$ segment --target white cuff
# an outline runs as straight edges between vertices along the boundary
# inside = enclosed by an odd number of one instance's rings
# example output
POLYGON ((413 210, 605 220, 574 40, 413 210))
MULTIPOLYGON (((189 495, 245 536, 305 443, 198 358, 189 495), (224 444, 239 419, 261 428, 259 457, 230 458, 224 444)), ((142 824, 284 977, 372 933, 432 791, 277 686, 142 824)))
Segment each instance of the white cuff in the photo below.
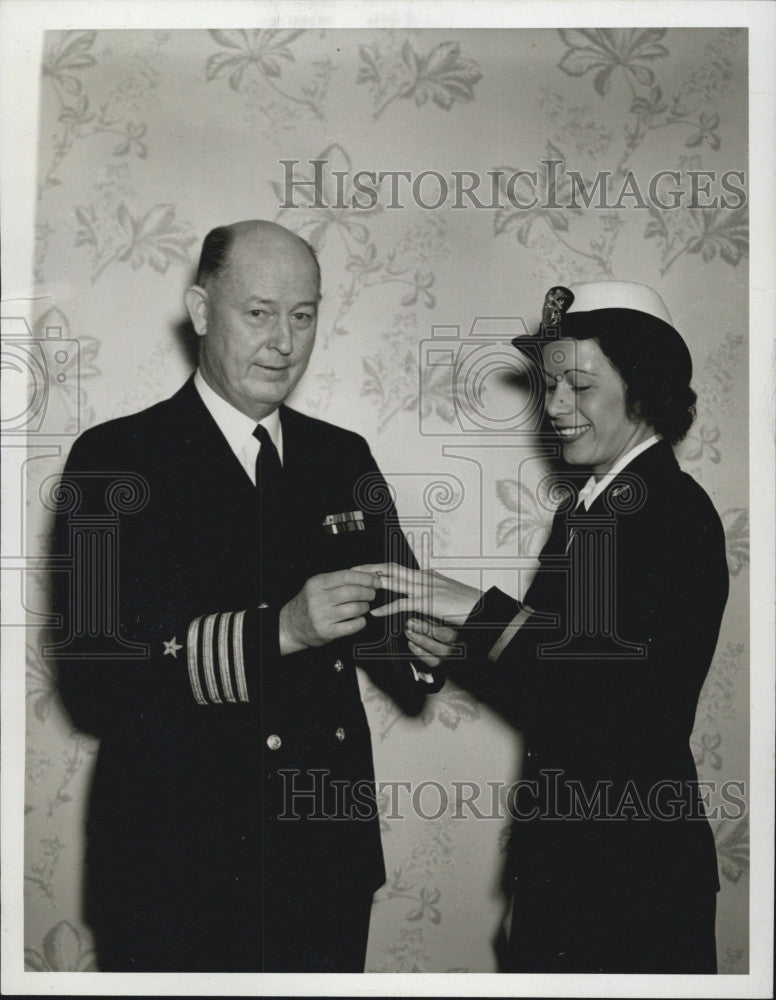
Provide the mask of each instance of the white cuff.
POLYGON ((434 683, 433 675, 426 672, 419 671, 411 661, 410 665, 415 681, 419 681, 422 680, 427 683, 434 683))

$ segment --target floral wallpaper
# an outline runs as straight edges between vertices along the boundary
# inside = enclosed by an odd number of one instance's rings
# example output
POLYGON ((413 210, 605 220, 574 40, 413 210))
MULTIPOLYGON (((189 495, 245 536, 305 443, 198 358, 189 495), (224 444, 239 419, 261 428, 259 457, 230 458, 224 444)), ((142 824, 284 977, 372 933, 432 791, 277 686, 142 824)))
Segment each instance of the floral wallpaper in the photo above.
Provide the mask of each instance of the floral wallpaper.
MULTIPOLYGON (((59 471, 75 433, 93 424, 146 406, 176 391, 193 365, 182 302, 202 237, 213 225, 248 217, 272 218, 306 237, 320 253, 324 293, 316 352, 293 402, 299 409, 364 433, 394 489, 408 536, 441 570, 519 594, 529 583, 513 557, 536 557, 552 518, 535 489, 542 467, 522 460, 503 433, 467 435, 449 368, 427 362, 429 337, 462 338, 495 329, 495 342, 537 322, 545 290, 553 284, 604 278, 645 282, 660 291, 693 353, 699 417, 678 452, 682 466, 708 490, 725 524, 732 588, 717 651, 698 709, 692 746, 702 779, 748 782, 747 253, 747 36, 743 29, 646 29, 535 30, 286 30, 65 31, 46 34, 39 127, 35 276, 40 288, 33 337, 77 341, 68 379, 50 382, 50 407, 61 415, 37 433, 59 453, 27 463, 27 507, 30 553, 45 551, 49 525, 36 493, 44 478, 59 471), (387 173, 367 195, 359 171, 387 173)), ((506 820, 462 818, 452 782, 508 783, 520 775, 521 737, 470 695, 448 684, 417 718, 407 718, 364 676, 363 695, 373 733, 388 881, 374 899, 367 968, 372 971, 495 971, 493 944, 504 906, 500 883, 506 820), (401 782, 427 786, 421 808, 401 797, 401 782)), ((85 795, 96 746, 72 728, 57 702, 50 668, 38 655, 38 633, 29 629, 25 879, 26 963, 29 970, 92 970, 96 964, 80 900, 85 795)), ((748 969, 748 819, 714 821, 722 886, 717 914, 720 972, 741 973, 748 969)), ((508 388, 495 375, 480 386, 484 412, 509 406, 508 388)), ((45 606, 46 575, 30 572, 28 607, 45 606)))

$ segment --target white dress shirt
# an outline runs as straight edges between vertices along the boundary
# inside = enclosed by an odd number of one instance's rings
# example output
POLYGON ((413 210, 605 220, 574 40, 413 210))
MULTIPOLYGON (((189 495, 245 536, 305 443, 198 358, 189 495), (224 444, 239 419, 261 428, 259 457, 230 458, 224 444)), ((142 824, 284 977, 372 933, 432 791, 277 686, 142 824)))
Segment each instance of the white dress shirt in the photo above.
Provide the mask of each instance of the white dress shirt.
MULTIPOLYGON (((194 384, 207 408, 252 482, 256 485, 255 474, 256 460, 260 450, 260 444, 254 433, 258 422, 243 413, 219 395, 208 384, 198 368, 194 376, 194 384)), ((281 464, 283 460, 283 450, 282 429, 277 408, 268 416, 258 421, 267 431, 278 452, 281 464)))

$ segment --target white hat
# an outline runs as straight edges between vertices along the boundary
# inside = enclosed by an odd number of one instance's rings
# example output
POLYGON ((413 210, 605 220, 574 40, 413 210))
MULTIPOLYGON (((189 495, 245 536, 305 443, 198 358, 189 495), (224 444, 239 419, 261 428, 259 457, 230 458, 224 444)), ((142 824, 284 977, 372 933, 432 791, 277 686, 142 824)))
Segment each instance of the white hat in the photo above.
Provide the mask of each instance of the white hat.
POLYGON ((631 282, 611 281, 598 281, 582 283, 570 286, 568 290, 573 296, 571 303, 566 309, 566 313, 585 312, 601 309, 626 309, 635 310, 655 317, 672 326, 673 322, 667 308, 660 295, 648 286, 631 282))
POLYGON ((692 365, 689 351, 683 339, 674 326, 667 308, 659 294, 650 287, 632 282, 610 281, 598 281, 577 284, 569 287, 558 285, 549 289, 545 296, 538 336, 518 336, 511 341, 513 346, 539 363, 542 344, 560 337, 596 336, 601 324, 610 329, 620 329, 625 333, 642 338, 647 337, 656 350, 659 345, 668 350, 678 364, 691 375, 692 365), (604 310, 625 310, 634 314, 631 318, 599 315, 604 310))

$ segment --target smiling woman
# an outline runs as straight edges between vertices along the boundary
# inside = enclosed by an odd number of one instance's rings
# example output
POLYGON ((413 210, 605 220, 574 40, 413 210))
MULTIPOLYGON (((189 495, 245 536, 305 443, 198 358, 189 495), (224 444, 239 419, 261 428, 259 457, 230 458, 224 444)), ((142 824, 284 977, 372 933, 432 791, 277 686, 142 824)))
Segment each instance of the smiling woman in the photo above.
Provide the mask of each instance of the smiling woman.
POLYGON ((360 567, 381 574, 384 588, 406 595, 371 613, 380 616, 399 610, 421 612, 462 626, 467 662, 463 669, 450 665, 451 675, 521 727, 527 747, 523 779, 509 809, 516 820, 505 872, 514 884, 513 919, 503 970, 542 973, 709 973, 716 972, 715 912, 718 883, 714 841, 698 787, 698 778, 689 744, 698 698, 712 659, 729 587, 721 521, 703 489, 680 469, 670 446, 686 434, 695 413, 690 354, 658 294, 644 286, 615 281, 549 290, 539 337, 519 337, 512 343, 542 365, 547 393, 545 409, 571 472, 534 580, 521 604, 495 588, 485 593, 434 573, 389 566, 360 567))
POLYGON ((653 435, 654 431, 638 411, 631 415, 628 411, 624 381, 594 338, 580 341, 568 339, 545 345, 543 351, 546 380, 546 412, 562 442, 564 460, 570 464, 588 467, 598 478, 607 472, 621 456, 653 435))

